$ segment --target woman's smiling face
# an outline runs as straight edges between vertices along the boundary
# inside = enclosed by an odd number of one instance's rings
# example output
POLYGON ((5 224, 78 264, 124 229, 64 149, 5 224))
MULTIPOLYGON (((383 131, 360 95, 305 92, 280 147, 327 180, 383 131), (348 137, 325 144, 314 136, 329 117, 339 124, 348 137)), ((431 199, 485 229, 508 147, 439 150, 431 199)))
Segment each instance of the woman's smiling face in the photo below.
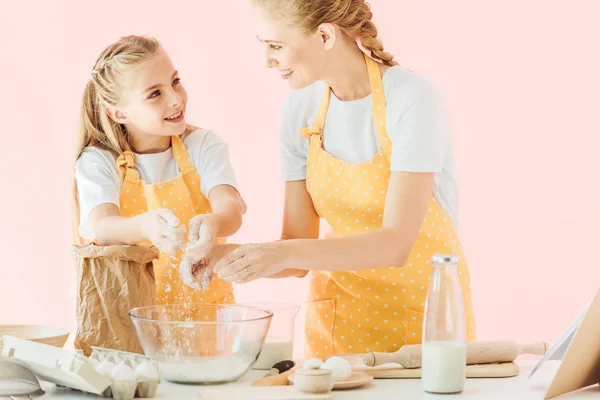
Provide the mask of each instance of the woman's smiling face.
POLYGON ((294 90, 308 86, 319 79, 324 68, 326 47, 319 30, 312 34, 300 29, 289 26, 285 21, 266 12, 256 7, 257 38, 266 45, 266 67, 275 68, 294 90))

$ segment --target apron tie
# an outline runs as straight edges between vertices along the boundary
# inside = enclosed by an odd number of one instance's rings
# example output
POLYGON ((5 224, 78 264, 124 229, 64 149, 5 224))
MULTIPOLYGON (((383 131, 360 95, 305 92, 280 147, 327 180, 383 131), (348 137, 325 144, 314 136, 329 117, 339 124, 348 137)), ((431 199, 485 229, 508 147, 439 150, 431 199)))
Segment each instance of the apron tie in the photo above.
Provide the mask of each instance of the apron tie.
POLYGON ((126 175, 127 169, 132 169, 134 166, 135 155, 130 151, 125 151, 117 158, 116 163, 119 169, 120 176, 122 181, 124 180, 126 175))
POLYGON ((322 136, 322 132, 320 128, 317 126, 313 125, 313 126, 303 128, 299 130, 299 133, 304 137, 310 141, 311 137, 315 134, 319 134, 317 135, 322 136))

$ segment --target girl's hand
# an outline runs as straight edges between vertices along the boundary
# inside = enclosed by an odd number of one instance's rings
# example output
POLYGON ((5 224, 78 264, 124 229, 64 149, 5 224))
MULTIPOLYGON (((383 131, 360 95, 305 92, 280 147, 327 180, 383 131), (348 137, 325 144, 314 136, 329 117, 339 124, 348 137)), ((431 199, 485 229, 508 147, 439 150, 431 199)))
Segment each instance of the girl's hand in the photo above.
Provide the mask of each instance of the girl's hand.
POLYGON ((213 247, 219 234, 221 227, 221 221, 218 215, 214 214, 199 214, 191 219, 189 225, 189 230, 188 243, 186 247, 186 255, 190 260, 192 264, 197 263, 209 253, 213 247))
POLYGON ((140 215, 141 225, 141 231, 143 238, 149 240, 160 250, 172 256, 174 256, 183 246, 185 238, 185 226, 181 225, 179 220, 171 210, 165 209, 152 210, 140 215))
POLYGON ((207 290, 214 276, 214 272, 213 268, 216 262, 229 252, 234 250, 240 246, 236 244, 227 244, 223 245, 216 245, 201 259, 193 263, 186 253, 183 257, 180 265, 179 274, 184 284, 193 288, 200 290, 207 290))

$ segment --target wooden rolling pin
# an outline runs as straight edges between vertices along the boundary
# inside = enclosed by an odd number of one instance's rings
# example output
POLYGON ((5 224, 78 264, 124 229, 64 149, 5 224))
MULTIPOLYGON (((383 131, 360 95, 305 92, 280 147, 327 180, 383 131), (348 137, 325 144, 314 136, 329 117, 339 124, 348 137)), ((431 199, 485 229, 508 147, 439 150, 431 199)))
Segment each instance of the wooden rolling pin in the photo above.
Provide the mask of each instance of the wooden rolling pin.
POLYGON ((279 374, 263 377, 252 382, 250 386, 285 386, 289 385, 288 376, 296 369, 290 369, 290 370, 283 372, 279 374))
MULTIPOLYGON (((544 355, 549 347, 544 341, 522 346, 513 341, 490 341, 488 342, 467 342, 466 347, 466 351, 467 365, 497 363, 514 361, 519 355, 523 354, 544 355)), ((367 366, 375 366, 390 363, 397 363, 401 365, 405 368, 421 368, 421 357, 422 345, 405 345, 397 351, 392 353, 385 353, 373 352, 365 354, 363 361, 367 366)))
POLYGON ((292 371, 297 364, 292 360, 284 360, 273 365, 271 369, 267 374, 251 383, 251 386, 284 386, 289 384, 287 377, 292 371))

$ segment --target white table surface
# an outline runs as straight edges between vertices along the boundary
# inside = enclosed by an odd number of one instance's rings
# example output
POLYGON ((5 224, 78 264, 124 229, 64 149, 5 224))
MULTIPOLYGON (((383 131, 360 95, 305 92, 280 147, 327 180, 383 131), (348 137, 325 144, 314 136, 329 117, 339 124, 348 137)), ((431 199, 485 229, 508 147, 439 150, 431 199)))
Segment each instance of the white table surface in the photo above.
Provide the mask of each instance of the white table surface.
MULTIPOLYGON (((419 379, 377 379, 367 386, 349 391, 333 391, 335 400, 365 400, 408 399, 412 400, 425 399, 448 399, 452 398, 485 400, 490 399, 528 400, 543 399, 546 388, 551 381, 558 367, 558 362, 550 361, 543 365, 530 380, 528 374, 537 361, 529 360, 519 360, 520 373, 517 377, 511 378, 483 379, 467 379, 464 391, 457 395, 433 395, 424 392, 419 379)), ((174 384, 167 382, 162 382, 159 386, 155 399, 201 399, 201 394, 204 386, 174 384)), ((53 384, 41 383, 46 393, 41 399, 103 399, 98 396, 62 388, 56 388, 53 384)), ((600 399, 600 386, 596 385, 558 398, 567 400, 590 399, 600 399)), ((236 382, 219 386, 221 387, 249 387, 252 380, 263 375, 267 371, 252 371, 236 382)), ((211 390, 217 388, 212 385, 211 390)))

